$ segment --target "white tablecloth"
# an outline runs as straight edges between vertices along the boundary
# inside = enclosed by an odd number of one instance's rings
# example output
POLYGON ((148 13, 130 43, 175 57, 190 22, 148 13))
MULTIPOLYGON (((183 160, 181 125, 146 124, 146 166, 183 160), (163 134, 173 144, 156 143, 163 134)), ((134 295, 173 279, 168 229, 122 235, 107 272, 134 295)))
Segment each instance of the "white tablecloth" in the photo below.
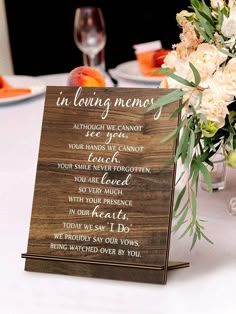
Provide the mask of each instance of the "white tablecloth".
MULTIPOLYGON (((0 145, 1 149, 0 158, 0 240, 1 253, 0 270, 0 314, 40 314, 44 313, 71 314, 85 313, 102 314, 122 313, 159 314, 236 314, 236 217, 229 214, 227 207, 230 197, 236 196, 236 170, 228 170, 226 190, 210 194, 199 190, 199 211, 202 219, 207 221, 204 225, 209 238, 215 242, 213 246, 203 239, 190 251, 190 237, 179 240, 173 235, 171 239, 170 260, 181 260, 190 262, 190 267, 168 272, 167 285, 159 285, 128 282, 29 272, 24 271, 25 259, 21 259, 21 254, 26 252, 29 230, 40 133, 44 103, 44 94, 21 102, 0 106, 0 145)), ((66 73, 39 77, 48 85, 64 85, 67 77, 66 73)), ((126 82, 126 86, 133 86, 132 82, 126 82)))

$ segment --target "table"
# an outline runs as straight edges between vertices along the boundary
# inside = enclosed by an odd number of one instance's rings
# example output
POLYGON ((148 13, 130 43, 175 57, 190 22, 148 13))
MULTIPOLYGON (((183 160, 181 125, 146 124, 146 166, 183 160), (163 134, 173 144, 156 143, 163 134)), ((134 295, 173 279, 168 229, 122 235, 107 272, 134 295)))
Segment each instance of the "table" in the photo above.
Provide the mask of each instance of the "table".
MULTIPOLYGON (((167 285, 159 285, 128 282, 39 273, 24 272, 25 259, 21 259, 21 254, 26 252, 30 222, 36 168, 44 101, 44 94, 15 104, 0 106, 0 143, 1 147, 0 162, 0 244, 1 250, 0 285, 1 289, 0 300, 0 313, 7 314, 40 314, 44 313, 71 314, 85 313, 102 314, 122 313, 177 314, 235 314, 236 304, 235 294, 236 288, 236 217, 229 214, 227 207, 230 197, 236 196, 236 170, 228 169, 227 176, 227 185, 224 191, 210 193, 199 190, 199 212, 202 219, 207 220, 204 224, 208 237, 214 242, 214 246, 203 240, 190 251, 191 238, 178 239, 177 235, 171 235, 170 260, 181 260, 190 262, 190 267, 182 269, 168 271, 167 285)), ((64 85, 68 74, 57 74, 39 77, 48 85, 64 85)), ((132 86, 132 82, 120 82, 120 85, 132 86)))

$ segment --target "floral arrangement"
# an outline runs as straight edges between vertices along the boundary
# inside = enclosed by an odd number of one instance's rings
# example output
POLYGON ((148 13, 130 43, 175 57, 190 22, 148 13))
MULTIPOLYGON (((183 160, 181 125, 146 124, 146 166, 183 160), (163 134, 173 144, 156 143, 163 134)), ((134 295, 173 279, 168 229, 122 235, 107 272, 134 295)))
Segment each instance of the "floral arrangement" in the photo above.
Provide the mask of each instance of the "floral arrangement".
POLYGON ((211 160, 218 150, 222 149, 225 155, 227 166, 236 167, 236 0, 210 0, 208 6, 204 0, 190 0, 189 10, 184 10, 177 14, 176 19, 182 30, 179 43, 175 44, 170 52, 165 56, 163 66, 158 71, 166 75, 159 87, 174 90, 158 99, 149 109, 160 108, 171 102, 180 100, 181 104, 179 108, 173 115, 181 114, 180 122, 177 128, 162 141, 173 139, 178 141, 175 158, 171 161, 175 163, 181 161, 184 170, 180 177, 186 179, 186 184, 179 193, 173 209, 173 218, 178 220, 173 227, 174 232, 182 230, 180 238, 186 235, 192 236, 192 242, 191 249, 197 241, 203 238, 212 243, 210 239, 205 235, 202 223, 198 216, 197 205, 197 197, 199 176, 202 175, 210 191, 212 191, 212 185, 209 167, 213 165, 211 160))

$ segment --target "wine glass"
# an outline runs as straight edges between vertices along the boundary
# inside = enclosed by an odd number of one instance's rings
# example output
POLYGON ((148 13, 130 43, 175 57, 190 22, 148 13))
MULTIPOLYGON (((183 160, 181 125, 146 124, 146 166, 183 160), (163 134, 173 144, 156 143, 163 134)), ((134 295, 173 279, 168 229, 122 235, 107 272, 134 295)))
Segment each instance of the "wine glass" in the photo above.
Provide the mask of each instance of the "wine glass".
POLYGON ((90 7, 84 6, 86 7, 81 7, 76 9, 75 13, 74 22, 74 39, 75 43, 79 49, 83 52, 83 58, 84 64, 90 66, 95 67, 96 65, 95 59, 97 55, 104 47, 106 43, 106 34, 104 18, 101 9, 97 7, 89 6, 90 7))

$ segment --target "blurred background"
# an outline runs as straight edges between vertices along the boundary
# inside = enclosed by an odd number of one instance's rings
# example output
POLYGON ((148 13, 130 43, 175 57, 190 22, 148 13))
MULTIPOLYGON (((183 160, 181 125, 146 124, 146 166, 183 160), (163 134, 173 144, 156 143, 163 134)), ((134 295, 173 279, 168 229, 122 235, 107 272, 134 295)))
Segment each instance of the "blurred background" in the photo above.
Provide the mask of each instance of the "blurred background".
POLYGON ((85 5, 92 5, 99 6, 102 10, 105 19, 107 36, 107 40, 105 48, 105 63, 106 69, 111 69, 121 63, 135 59, 133 47, 134 44, 157 40, 161 40, 163 47, 167 49, 171 49, 172 44, 177 43, 179 39, 180 28, 178 28, 176 21, 176 13, 188 8, 189 0, 179 0, 174 2, 166 1, 145 0, 138 3, 121 0, 97 0, 92 1, 86 0, 33 0, 0 0, 4 2, 5 6, 9 38, 9 42, 14 70, 14 74, 19 75, 30 75, 35 76, 56 73, 65 73, 82 64, 82 54, 76 46, 73 37, 73 25, 75 9, 80 6, 85 5))

